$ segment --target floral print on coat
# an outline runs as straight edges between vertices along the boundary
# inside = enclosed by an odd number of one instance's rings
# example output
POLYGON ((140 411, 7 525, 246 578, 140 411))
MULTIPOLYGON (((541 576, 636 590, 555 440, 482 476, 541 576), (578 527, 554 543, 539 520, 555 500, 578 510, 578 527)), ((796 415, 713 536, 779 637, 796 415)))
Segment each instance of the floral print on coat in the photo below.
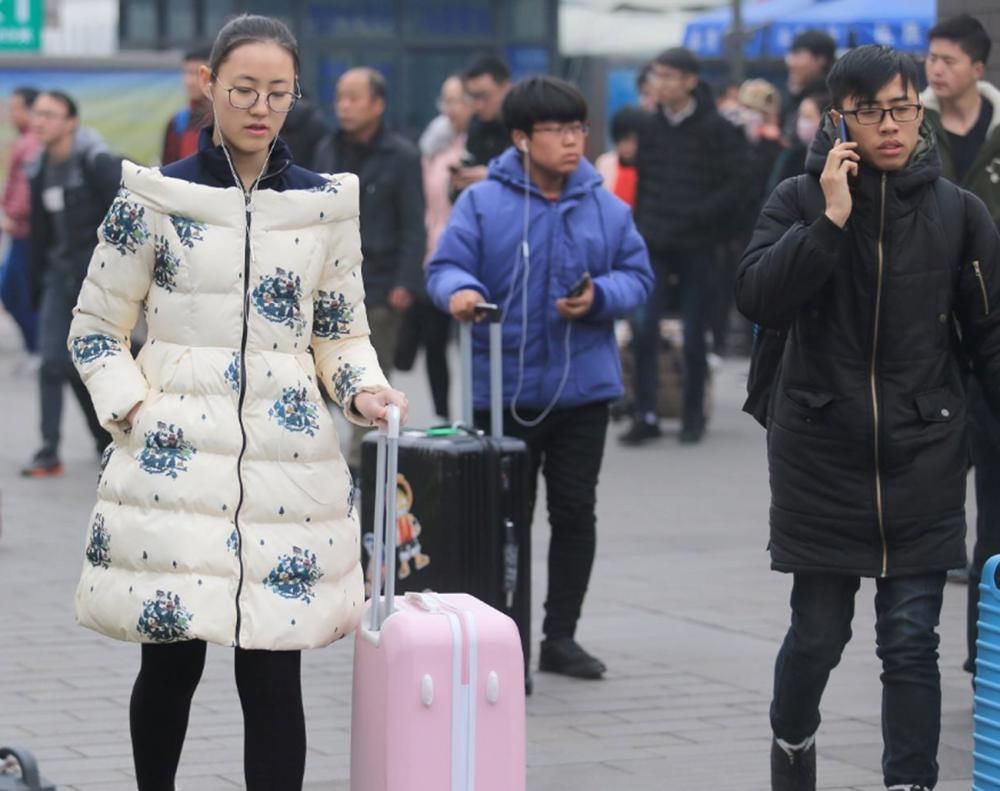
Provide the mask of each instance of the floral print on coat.
POLYGON ((73 339, 72 345, 72 354, 74 362, 78 365, 91 363, 103 357, 111 356, 120 352, 122 347, 118 340, 107 335, 99 334, 92 334, 73 339))
POLYGON ((128 192, 123 189, 116 196, 104 220, 102 231, 107 242, 122 255, 135 254, 150 236, 150 231, 145 220, 145 211, 144 207, 130 200, 128 192))
POLYGON ((234 392, 238 394, 240 390, 241 362, 241 356, 240 352, 233 352, 231 361, 225 372, 224 377, 234 392))
POLYGON ((272 322, 293 329, 298 337, 302 335, 305 323, 301 308, 302 291, 301 278, 293 273, 279 267, 273 276, 262 276, 259 284, 253 291, 252 296, 253 302, 260 315, 272 322))
POLYGON ((164 236, 156 236, 154 242, 154 262, 153 275, 155 284, 171 293, 176 286, 176 278, 181 262, 180 258, 171 249, 168 239, 164 236))
POLYGON ((263 581, 268 588, 281 597, 288 599, 300 600, 307 604, 312 601, 314 586, 324 574, 318 565, 316 555, 308 550, 293 546, 293 554, 281 556, 276 566, 263 581))
POLYGON ((97 513, 95 516, 86 550, 86 557, 92 566, 96 567, 109 568, 111 563, 110 548, 111 537, 105 525, 105 520, 103 514, 97 513))
POLYGON ((274 402, 267 414, 278 422, 277 423, 290 432, 304 433, 311 437, 319 430, 319 411, 318 406, 308 400, 306 388, 285 387, 280 399, 274 402))
POLYGON ((346 336, 354 319, 354 312, 345 295, 318 290, 314 305, 314 311, 313 332, 316 337, 334 339, 346 336))
POLYGON ((181 605, 180 596, 169 591, 156 590, 156 599, 148 599, 143 602, 143 610, 138 620, 136 630, 150 641, 160 643, 176 642, 185 639, 193 617, 192 613, 181 605))
POLYGON ((156 430, 145 433, 145 446, 140 452, 138 459, 143 470, 151 474, 163 474, 176 480, 179 472, 187 472, 187 464, 197 452, 193 445, 184 438, 184 430, 172 424, 158 421, 156 430))
POLYGON ((179 215, 171 215, 170 220, 173 227, 178 236, 180 242, 185 248, 194 249, 194 242, 199 242, 204 240, 204 233, 207 229, 207 225, 179 215))
POLYGON ((349 363, 345 363, 338 367, 333 376, 333 385, 338 400, 343 404, 348 404, 351 398, 357 394, 358 387, 364 376, 364 368, 360 366, 355 366, 349 363))

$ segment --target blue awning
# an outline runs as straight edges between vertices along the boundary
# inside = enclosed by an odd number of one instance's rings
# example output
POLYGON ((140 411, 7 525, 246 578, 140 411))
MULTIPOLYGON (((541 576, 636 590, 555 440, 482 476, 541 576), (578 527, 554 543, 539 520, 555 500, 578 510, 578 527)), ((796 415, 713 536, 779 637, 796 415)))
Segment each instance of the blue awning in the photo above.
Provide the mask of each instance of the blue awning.
MULTIPOLYGON (((906 51, 923 51, 927 45, 927 34, 936 17, 936 0, 757 0, 744 3, 743 15, 745 27, 751 34, 744 51, 747 58, 783 57, 796 34, 806 29, 819 29, 830 33, 840 48, 869 43, 884 43, 906 51)), ((725 38, 732 25, 731 10, 728 5, 697 17, 687 25, 683 44, 702 58, 717 58, 726 56, 725 38)))
POLYGON ((780 55, 787 50, 796 34, 806 29, 820 29, 829 33, 841 48, 866 44, 885 44, 904 51, 924 51, 927 47, 927 35, 936 18, 936 0, 830 0, 782 17, 774 22, 768 30, 767 43, 768 52, 780 55))

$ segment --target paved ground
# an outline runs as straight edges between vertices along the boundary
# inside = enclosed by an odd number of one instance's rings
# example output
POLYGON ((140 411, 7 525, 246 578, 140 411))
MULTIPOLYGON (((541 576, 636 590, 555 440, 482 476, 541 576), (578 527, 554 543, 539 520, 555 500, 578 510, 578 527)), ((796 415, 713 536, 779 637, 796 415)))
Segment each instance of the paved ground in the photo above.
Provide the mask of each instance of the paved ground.
MULTIPOLYGON (((717 413, 708 439, 696 448, 681 447, 670 437, 647 449, 626 452, 609 443, 600 496, 599 556, 579 638, 612 668, 605 681, 587 684, 539 674, 528 707, 530 791, 601 791, 620 785, 636 791, 754 791, 767 788, 769 687, 773 659, 787 622, 788 577, 769 572, 765 550, 767 493, 762 431, 738 410, 746 363, 726 363, 719 376, 717 413)), ((0 451, 3 533, 0 539, 0 743, 23 742, 35 749, 46 775, 64 791, 122 791, 133 788, 127 722, 128 697, 137 664, 138 648, 104 639, 74 625, 72 603, 97 470, 75 402, 67 407, 65 457, 69 470, 62 480, 22 481, 16 471, 35 449, 37 414, 34 380, 12 377, 14 339, 4 316, 0 318, 0 402, 3 406, 0 451)), ((862 587, 854 638, 827 691, 819 740, 820 789, 881 790, 878 664, 874 656, 872 585, 862 587)), ((180 791, 216 791, 241 787, 241 721, 229 649, 211 649, 205 677, 197 693, 180 776, 180 791)), ((351 648, 347 643, 307 654, 305 676, 309 736, 308 791, 347 790, 351 648)), ((939 790, 956 791, 970 787, 971 697, 968 677, 962 672, 965 588, 948 586, 943 617, 944 726, 939 790)), ((416 404, 413 425, 430 415, 422 375, 398 378, 416 404)), ((536 521, 535 590, 544 590, 546 529, 536 521)))

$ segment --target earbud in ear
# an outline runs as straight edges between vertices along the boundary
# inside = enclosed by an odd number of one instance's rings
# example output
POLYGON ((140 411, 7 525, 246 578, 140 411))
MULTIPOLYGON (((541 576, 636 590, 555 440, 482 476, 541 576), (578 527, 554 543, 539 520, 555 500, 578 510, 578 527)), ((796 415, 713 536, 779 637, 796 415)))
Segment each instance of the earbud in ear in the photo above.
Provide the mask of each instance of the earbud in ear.
POLYGON ((519 147, 522 152, 527 153, 528 151, 528 143, 526 139, 522 139, 520 142, 519 147))

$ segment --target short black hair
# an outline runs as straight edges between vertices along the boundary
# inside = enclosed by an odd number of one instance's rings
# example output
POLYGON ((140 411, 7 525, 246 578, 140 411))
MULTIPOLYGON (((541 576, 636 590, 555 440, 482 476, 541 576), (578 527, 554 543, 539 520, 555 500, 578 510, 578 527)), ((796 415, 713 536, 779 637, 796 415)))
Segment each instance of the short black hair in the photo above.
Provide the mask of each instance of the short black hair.
POLYGON ((700 64, 697 58, 692 51, 683 47, 673 47, 662 52, 654 58, 654 63, 679 70, 683 73, 696 75, 700 73, 700 64))
POLYGON ((649 81, 652 75, 652 68, 653 66, 652 62, 646 62, 637 73, 635 84, 638 91, 641 92, 646 83, 649 81))
POLYGON ((836 56, 836 41, 827 33, 820 30, 806 30, 796 35, 789 48, 790 52, 806 50, 815 57, 826 59, 828 66, 834 63, 836 56))
POLYGON ((202 62, 207 64, 211 61, 212 45, 209 43, 199 43, 185 51, 183 58, 184 63, 193 61, 202 62))
POLYGON ((465 81, 486 75, 490 75, 497 84, 501 84, 510 80, 511 74, 509 67, 503 58, 495 53, 486 53, 478 56, 472 60, 461 75, 464 82, 465 81))
POLYGON ((940 21, 928 32, 928 39, 931 43, 935 39, 947 39, 958 45, 971 59, 973 63, 987 63, 991 48, 991 41, 990 37, 979 20, 967 13, 940 21))
POLYGON ((853 96, 860 102, 873 102, 878 92, 897 76, 901 76, 904 89, 919 86, 919 71, 915 59, 910 55, 887 46, 871 44, 858 47, 849 51, 835 63, 828 76, 828 81, 833 107, 840 108, 846 98, 853 96))
POLYGON ((36 99, 42 96, 48 96, 64 104, 69 118, 77 118, 79 113, 76 101, 68 94, 60 90, 53 89, 51 90, 44 90, 38 93, 36 99))
POLYGON ((612 142, 617 143, 629 136, 638 133, 646 115, 644 111, 637 107, 629 105, 620 108, 612 117, 610 127, 612 142))
POLYGON ((20 86, 13 89, 11 95, 20 97, 26 108, 30 109, 39 94, 39 89, 29 86, 20 86))
POLYGON ((573 85, 558 78, 543 75, 526 78, 515 84, 504 99, 501 110, 503 121, 508 131, 519 130, 530 136, 535 124, 550 121, 564 123, 577 121, 584 122, 588 116, 588 108, 585 96, 573 85))

